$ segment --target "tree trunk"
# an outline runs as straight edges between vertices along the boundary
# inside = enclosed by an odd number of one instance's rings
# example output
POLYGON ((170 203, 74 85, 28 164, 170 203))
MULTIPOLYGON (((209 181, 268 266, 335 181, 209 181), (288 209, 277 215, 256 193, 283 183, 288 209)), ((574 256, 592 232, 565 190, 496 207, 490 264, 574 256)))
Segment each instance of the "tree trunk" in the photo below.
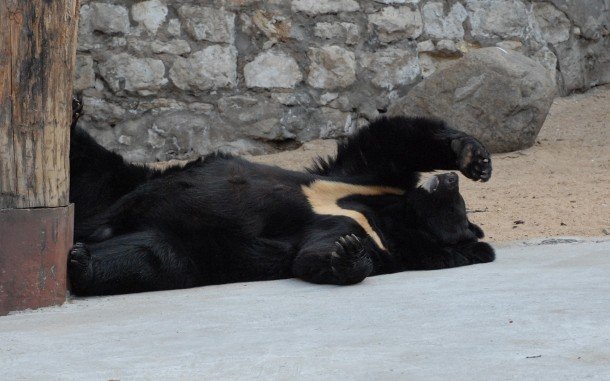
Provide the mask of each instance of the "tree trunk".
POLYGON ((50 283, 48 276, 41 277, 41 273, 58 277, 56 290, 48 291, 65 295, 65 261, 70 242, 72 236, 71 211, 69 204, 69 129, 71 117, 72 80, 75 59, 77 22, 79 9, 79 0, 0 0, 0 314, 8 308, 34 307, 48 302, 24 301, 25 294, 31 294, 32 288, 38 288, 44 293, 50 283), (29 259, 28 255, 39 256, 42 268, 36 269, 37 274, 29 274, 31 267, 21 268, 21 264, 29 259), (16 237, 23 237, 16 229, 18 225, 31 227, 36 234, 25 242, 16 242, 16 237), (28 284, 24 278, 35 275, 41 278, 28 284), (58 258, 48 266, 43 259, 58 258), (50 210, 38 212, 38 208, 55 208, 50 210))

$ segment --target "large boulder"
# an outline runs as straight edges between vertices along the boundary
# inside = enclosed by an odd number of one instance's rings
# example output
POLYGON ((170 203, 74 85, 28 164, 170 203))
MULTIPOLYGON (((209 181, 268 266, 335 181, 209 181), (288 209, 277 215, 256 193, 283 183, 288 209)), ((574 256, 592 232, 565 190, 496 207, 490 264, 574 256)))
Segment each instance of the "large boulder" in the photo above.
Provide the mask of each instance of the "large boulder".
POLYGON ((474 50, 452 64, 435 72, 412 89, 406 96, 395 101, 388 110, 391 115, 410 115, 434 117, 445 120, 454 127, 477 137, 493 152, 507 152, 526 148, 532 146, 549 110, 556 93, 556 86, 549 73, 541 64, 516 52, 493 47, 474 50))

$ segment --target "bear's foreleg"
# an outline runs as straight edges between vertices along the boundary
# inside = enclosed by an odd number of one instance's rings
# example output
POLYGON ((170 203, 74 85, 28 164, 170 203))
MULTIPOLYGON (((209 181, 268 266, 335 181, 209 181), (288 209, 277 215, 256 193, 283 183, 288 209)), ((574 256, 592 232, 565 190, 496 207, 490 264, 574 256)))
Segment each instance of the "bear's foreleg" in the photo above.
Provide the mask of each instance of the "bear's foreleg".
POLYGON ((403 188, 415 187, 419 172, 426 172, 439 169, 448 170, 459 170, 470 179, 488 181, 491 175, 491 159, 488 151, 477 139, 460 131, 451 128, 441 121, 423 118, 392 117, 380 119, 363 128, 338 146, 337 157, 320 162, 312 172, 329 176, 350 177, 358 181, 403 188))
POLYGON ((330 218, 325 222, 320 224, 313 230, 309 232, 293 262, 293 275, 311 283, 345 285, 359 283, 373 272, 374 268, 372 259, 363 241, 369 238, 360 232, 355 234, 350 231, 350 224, 346 223, 341 219, 330 218))
MULTIPOLYGON (((474 264, 492 262, 495 258, 495 253, 493 249, 489 244, 472 240, 460 242, 452 245, 442 245, 426 234, 417 231, 413 231, 409 234, 405 234, 406 241, 402 243, 402 247, 407 247, 410 249, 400 252, 401 271, 412 270, 432 270, 464 266, 474 264)), ((475 224, 471 226, 478 228, 475 224)))

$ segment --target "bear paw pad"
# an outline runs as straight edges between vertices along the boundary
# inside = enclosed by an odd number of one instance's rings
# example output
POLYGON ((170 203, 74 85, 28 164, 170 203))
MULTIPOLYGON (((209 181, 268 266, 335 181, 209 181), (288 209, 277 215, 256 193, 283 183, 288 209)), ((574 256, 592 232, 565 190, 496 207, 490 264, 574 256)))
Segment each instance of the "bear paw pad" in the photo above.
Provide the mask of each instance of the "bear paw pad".
POLYGON ((361 281, 372 272, 373 268, 372 260, 365 250, 364 246, 359 238, 353 234, 341 237, 334 244, 334 250, 331 254, 331 263, 333 274, 345 284, 350 284, 357 283, 361 281))
POLYGON ((81 294, 86 288, 90 281, 92 274, 92 270, 91 255, 85 244, 78 242, 76 242, 70 251, 68 257, 68 274, 72 287, 72 291, 77 294, 81 294))
POLYGON ((454 150, 458 156, 457 163, 460 170, 465 176, 473 180, 479 180, 484 182, 490 179, 492 171, 491 158, 489 153, 482 143, 471 137, 468 137, 456 140, 452 144, 454 150))

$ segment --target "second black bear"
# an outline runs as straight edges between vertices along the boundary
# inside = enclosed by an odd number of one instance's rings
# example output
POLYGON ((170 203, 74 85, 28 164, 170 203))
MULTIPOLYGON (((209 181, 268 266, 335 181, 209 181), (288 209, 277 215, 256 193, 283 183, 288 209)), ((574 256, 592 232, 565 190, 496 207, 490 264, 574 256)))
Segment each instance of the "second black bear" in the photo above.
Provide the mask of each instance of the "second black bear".
POLYGON ((309 172, 297 172, 251 162, 230 155, 213 154, 180 167, 162 171, 126 163, 120 156, 101 147, 83 129, 73 128, 71 142, 71 201, 76 204, 75 244, 69 255, 69 274, 73 293, 80 295, 100 295, 192 287, 212 284, 297 277, 315 283, 354 284, 371 275, 408 270, 437 269, 494 261, 494 252, 489 244, 477 241, 483 236, 482 230, 468 221, 455 172, 435 176, 418 188, 419 173, 438 169, 459 170, 470 179, 486 181, 491 177, 490 155, 479 141, 438 121, 418 118, 395 117, 378 119, 340 144, 335 157, 320 161, 309 172))

